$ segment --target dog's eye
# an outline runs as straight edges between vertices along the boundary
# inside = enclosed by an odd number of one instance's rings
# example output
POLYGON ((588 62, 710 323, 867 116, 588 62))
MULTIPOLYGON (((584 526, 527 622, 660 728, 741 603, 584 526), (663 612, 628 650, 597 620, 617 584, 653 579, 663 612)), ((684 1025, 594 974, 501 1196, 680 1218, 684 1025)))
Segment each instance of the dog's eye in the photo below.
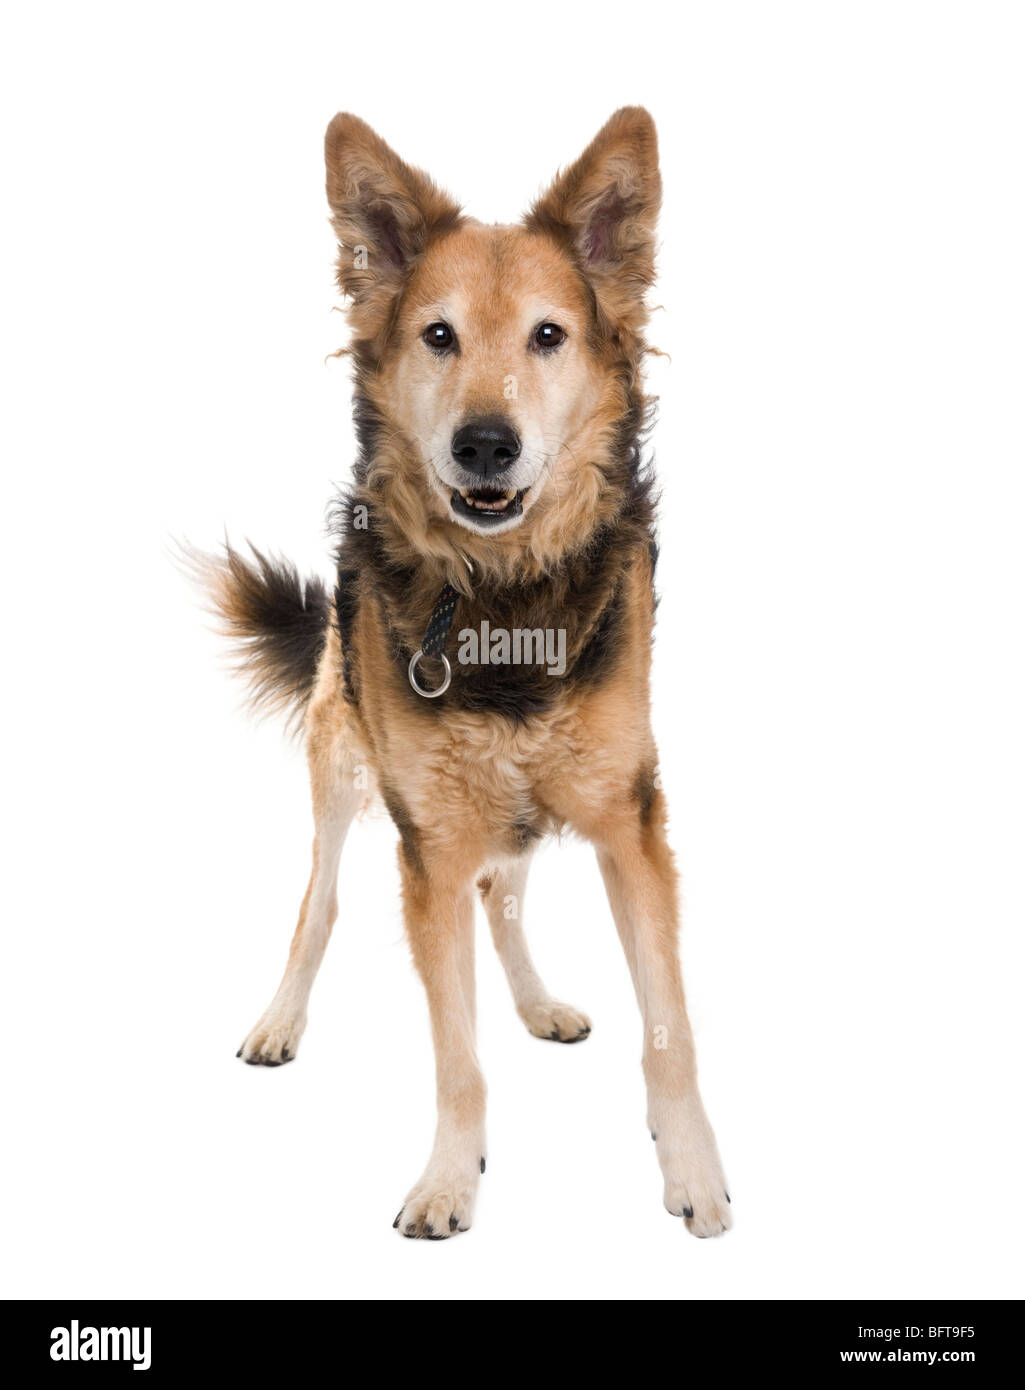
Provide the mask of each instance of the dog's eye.
POLYGON ((551 322, 543 322, 535 331, 533 337, 533 344, 536 349, 547 350, 557 347, 565 341, 567 335, 561 327, 551 322))
POLYGON ((422 334, 423 341, 431 348, 440 351, 447 350, 455 345, 455 336, 451 328, 443 322, 436 322, 429 325, 422 334))

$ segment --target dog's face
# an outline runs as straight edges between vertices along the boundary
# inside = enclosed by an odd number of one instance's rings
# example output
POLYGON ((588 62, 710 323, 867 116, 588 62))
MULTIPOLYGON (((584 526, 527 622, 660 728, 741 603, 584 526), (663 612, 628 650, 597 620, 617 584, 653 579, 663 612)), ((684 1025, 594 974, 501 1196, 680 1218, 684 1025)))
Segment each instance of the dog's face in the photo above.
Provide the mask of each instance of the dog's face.
POLYGON ((644 317, 643 296, 653 276, 653 230, 660 195, 654 129, 646 112, 630 107, 614 116, 583 156, 560 177, 519 227, 489 227, 469 220, 425 176, 405 165, 364 123, 349 115, 336 116, 327 136, 328 193, 340 242, 339 281, 353 300, 351 313, 363 366, 359 386, 389 442, 392 464, 434 523, 494 536, 519 528, 532 515, 572 507, 572 491, 594 487, 586 472, 600 467, 613 419, 622 412, 624 379, 636 372, 644 317))
POLYGON ((391 418, 415 444, 424 479, 436 495, 440 511, 465 528, 493 533, 518 526, 551 481, 557 460, 596 406, 601 390, 602 368, 588 342, 591 309, 582 283, 567 255, 552 243, 521 228, 490 228, 466 224, 431 244, 415 269, 400 305, 384 372, 390 384, 386 397, 391 418))

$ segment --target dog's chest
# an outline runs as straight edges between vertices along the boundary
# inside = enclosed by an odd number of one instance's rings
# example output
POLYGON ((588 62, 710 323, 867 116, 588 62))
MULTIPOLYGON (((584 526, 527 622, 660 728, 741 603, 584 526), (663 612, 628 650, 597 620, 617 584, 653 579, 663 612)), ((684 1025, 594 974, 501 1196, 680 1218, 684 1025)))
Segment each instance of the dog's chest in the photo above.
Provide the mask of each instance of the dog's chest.
POLYGON ((548 793, 553 776, 570 775, 578 759, 576 720, 562 711, 519 724, 489 716, 458 713, 439 720, 433 736, 422 742, 418 757, 406 763, 407 793, 417 803, 419 814, 430 822, 462 828, 504 852, 520 853, 541 837, 560 828, 560 820, 548 793))

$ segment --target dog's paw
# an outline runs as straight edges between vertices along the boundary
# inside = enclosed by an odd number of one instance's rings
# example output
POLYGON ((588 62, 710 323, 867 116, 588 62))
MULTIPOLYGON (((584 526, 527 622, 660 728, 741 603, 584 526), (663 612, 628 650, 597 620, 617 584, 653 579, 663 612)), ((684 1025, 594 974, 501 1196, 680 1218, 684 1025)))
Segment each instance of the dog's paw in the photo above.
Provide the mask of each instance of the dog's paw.
POLYGON ((573 1007, 551 999, 547 999, 523 1007, 518 1012, 532 1035, 539 1038, 566 1043, 574 1043, 584 1040, 591 1032, 591 1023, 587 1016, 573 1007))
POLYGON ((480 1175, 486 1164, 482 1156, 471 1170, 450 1164, 432 1163, 407 1197, 392 1226, 404 1236, 411 1239, 442 1240, 470 1228, 480 1175))
POLYGON ((269 1009, 243 1042, 236 1055, 249 1064, 275 1067, 294 1060, 306 1023, 305 1017, 269 1009))
POLYGON ((705 1173, 694 1170, 685 1174, 676 1174, 665 1179, 664 1204, 671 1214, 683 1218, 688 1231, 699 1238, 717 1237, 727 1232, 732 1227, 731 1202, 721 1172, 705 1173))
POLYGON ((664 1178, 664 1205, 671 1215, 683 1218, 687 1231, 700 1238, 719 1237, 732 1227, 731 1201, 712 1130, 698 1101, 697 1106, 685 1105, 663 1114, 653 1124, 653 1133, 664 1178))

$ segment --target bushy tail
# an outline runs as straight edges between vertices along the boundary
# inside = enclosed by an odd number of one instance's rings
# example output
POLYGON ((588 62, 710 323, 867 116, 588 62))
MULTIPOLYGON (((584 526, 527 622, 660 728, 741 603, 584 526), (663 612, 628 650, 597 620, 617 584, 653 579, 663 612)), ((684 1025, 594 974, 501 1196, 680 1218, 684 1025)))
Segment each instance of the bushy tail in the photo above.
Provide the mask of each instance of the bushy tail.
POLYGON ((188 550, 182 554, 186 567, 200 583, 226 634, 235 642, 239 653, 238 669, 247 678, 253 707, 269 712, 287 712, 300 721, 312 692, 330 618, 330 599, 323 581, 313 577, 304 583, 293 564, 283 559, 267 557, 250 545, 251 558, 245 558, 226 543, 221 554, 210 555, 188 550))

